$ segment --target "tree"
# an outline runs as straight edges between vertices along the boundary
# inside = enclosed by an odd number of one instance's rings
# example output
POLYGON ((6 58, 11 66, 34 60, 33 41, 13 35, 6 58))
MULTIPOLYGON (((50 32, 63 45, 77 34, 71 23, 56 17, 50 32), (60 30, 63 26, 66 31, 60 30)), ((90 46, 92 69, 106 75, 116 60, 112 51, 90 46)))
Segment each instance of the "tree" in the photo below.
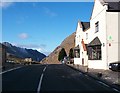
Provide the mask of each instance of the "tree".
POLYGON ((64 48, 63 47, 59 53, 58 58, 59 61, 63 60, 66 55, 67 57, 67 55, 64 48))
POLYGON ((69 51, 69 56, 70 58, 74 58, 73 48, 72 47, 69 51))

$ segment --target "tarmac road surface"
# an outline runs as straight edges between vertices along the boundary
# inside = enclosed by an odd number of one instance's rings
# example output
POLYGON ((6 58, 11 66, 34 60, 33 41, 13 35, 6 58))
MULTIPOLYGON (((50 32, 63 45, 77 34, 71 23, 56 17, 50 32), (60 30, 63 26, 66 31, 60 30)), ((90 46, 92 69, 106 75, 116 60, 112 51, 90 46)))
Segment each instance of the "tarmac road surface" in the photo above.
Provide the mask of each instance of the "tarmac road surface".
POLYGON ((51 65, 32 65, 26 66, 13 70, 6 72, 2 74, 2 92, 5 93, 24 93, 22 92, 29 93, 55 93, 53 92, 60 93, 76 93, 74 92, 79 93, 89 92, 88 93, 92 92, 99 93, 97 92, 103 93, 101 92, 108 93, 108 92, 115 93, 120 93, 120 91, 114 88, 112 88, 108 85, 100 81, 94 79, 88 76, 87 75, 73 69, 63 64, 53 64, 51 65))

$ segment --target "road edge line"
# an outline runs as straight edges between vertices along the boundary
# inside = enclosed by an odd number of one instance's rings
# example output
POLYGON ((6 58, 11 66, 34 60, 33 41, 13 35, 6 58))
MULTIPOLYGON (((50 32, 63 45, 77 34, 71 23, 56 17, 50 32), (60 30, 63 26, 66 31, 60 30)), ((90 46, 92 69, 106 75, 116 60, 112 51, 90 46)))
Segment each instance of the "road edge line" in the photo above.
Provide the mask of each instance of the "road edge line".
POLYGON ((0 74, 4 74, 4 73, 12 71, 23 67, 15 67, 17 68, 10 69, 0 73, 0 74))

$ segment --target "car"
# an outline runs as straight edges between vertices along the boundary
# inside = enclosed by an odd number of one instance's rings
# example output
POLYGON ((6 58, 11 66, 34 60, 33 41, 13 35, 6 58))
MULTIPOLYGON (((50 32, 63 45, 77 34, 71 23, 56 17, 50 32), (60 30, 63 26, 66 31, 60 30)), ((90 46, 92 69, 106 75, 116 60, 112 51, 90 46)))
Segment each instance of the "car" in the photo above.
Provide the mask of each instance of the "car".
POLYGON ((113 71, 120 71, 120 62, 113 62, 115 63, 110 63, 109 65, 109 69, 113 71))

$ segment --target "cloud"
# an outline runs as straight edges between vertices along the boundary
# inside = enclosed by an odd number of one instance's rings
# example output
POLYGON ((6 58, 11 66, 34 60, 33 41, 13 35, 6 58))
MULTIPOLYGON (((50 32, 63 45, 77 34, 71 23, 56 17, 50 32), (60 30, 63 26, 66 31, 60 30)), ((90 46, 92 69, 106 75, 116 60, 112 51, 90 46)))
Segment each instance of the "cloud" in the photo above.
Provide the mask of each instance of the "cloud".
POLYGON ((44 7, 43 7, 45 14, 46 14, 51 17, 53 17, 57 16, 57 14, 49 9, 50 8, 44 7))
POLYGON ((42 52, 47 56, 52 52, 42 52))
POLYGON ((13 2, 0 2, 0 8, 7 8, 13 4, 13 2))
POLYGON ((19 33, 19 38, 24 39, 28 38, 28 34, 26 33, 21 33, 20 35, 19 33))
POLYGON ((35 48, 35 49, 39 48, 37 49, 42 48, 46 48, 46 45, 44 44, 39 44, 41 45, 35 44, 14 44, 17 46, 25 48, 35 48))

